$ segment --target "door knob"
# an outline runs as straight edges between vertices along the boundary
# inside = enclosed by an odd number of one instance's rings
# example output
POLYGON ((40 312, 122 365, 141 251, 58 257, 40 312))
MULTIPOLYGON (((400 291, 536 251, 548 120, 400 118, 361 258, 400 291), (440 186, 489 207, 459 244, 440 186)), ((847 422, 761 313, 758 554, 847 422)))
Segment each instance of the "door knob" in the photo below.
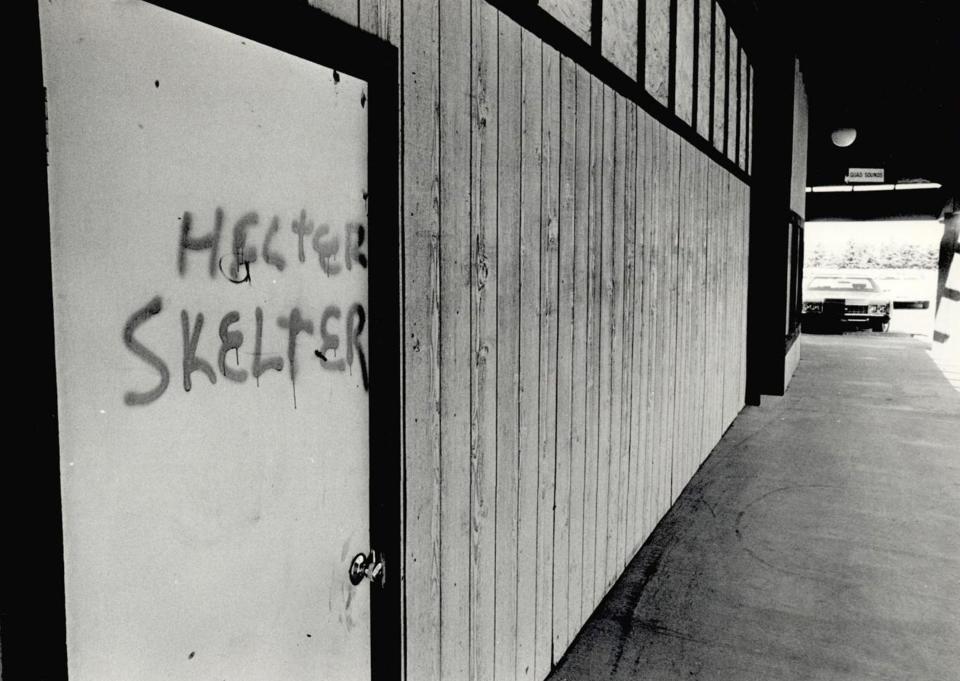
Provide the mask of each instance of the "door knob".
POLYGON ((378 558, 375 551, 371 550, 370 554, 366 555, 362 553, 357 554, 352 560, 349 569, 349 574, 350 580, 353 585, 358 585, 366 578, 373 583, 382 583, 384 571, 384 563, 382 558, 378 558))

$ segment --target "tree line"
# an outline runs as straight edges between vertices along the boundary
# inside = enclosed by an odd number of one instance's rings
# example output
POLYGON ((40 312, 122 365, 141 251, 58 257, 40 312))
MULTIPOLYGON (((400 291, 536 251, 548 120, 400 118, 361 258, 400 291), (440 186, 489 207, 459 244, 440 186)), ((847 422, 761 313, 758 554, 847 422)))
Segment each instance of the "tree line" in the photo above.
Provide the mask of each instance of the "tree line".
POLYGON ((828 248, 823 242, 816 242, 808 245, 805 249, 804 266, 809 267, 831 269, 936 269, 939 255, 936 245, 921 245, 916 243, 864 241, 849 240, 838 248, 828 248))

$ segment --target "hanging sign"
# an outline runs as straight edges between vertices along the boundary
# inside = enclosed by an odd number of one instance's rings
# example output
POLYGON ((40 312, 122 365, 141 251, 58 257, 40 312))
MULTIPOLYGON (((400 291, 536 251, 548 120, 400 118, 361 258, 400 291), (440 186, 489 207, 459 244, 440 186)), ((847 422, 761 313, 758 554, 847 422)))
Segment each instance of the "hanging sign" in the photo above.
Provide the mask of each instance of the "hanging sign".
POLYGON ((884 168, 849 168, 846 176, 845 181, 849 183, 884 183, 884 168))

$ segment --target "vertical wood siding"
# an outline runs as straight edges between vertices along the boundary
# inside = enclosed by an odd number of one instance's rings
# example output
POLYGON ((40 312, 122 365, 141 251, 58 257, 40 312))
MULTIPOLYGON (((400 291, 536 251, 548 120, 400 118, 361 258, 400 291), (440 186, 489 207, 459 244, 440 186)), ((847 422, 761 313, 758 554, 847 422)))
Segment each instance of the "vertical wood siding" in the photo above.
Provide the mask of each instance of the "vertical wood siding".
MULTIPOLYGON (((627 99, 482 0, 403 0, 361 0, 357 4, 313 0, 314 4, 397 44, 402 56, 403 315, 405 460, 404 581, 405 676, 409 679, 543 679, 743 406, 749 187, 627 99)), ((712 132, 717 146, 749 168, 753 72, 727 31, 720 8, 701 0, 699 31, 684 36, 684 55, 697 39, 700 63, 692 80, 715 79, 713 104, 701 88, 683 85, 685 107, 697 93, 698 130, 712 132)), ((650 60, 650 40, 666 41, 669 1, 647 5, 648 86, 665 96, 668 66, 650 60)), ((684 18, 692 2, 680 2, 684 18)))
POLYGON ((577 467, 574 449, 573 361, 574 357, 575 299, 575 176, 577 121, 576 117, 577 69, 571 61, 560 58, 560 115, 558 168, 559 172, 558 241, 559 256, 557 317, 556 446, 555 471, 556 475, 554 528, 552 617, 553 623, 552 663, 556 662, 571 640, 569 619, 573 612, 579 617, 578 573, 579 561, 571 559, 571 547, 577 546, 574 531, 574 516, 579 513, 573 490, 574 470, 582 471, 582 466, 577 467), (570 601, 576 594, 576 606, 570 601))
POLYGON ((726 149, 726 156, 735 163, 737 158, 737 127, 739 112, 738 82, 739 72, 738 60, 739 54, 737 36, 731 28, 728 32, 727 43, 728 50, 727 61, 727 67, 728 73, 726 83, 727 112, 726 149))
POLYGON ((713 133, 712 138, 715 148, 724 154, 726 151, 727 82, 727 63, 728 59, 727 46, 727 30, 725 16, 719 4, 715 2, 713 6, 714 14, 714 64, 713 76, 714 80, 713 133))
POLYGON ((607 0, 603 3, 602 32, 602 55, 631 78, 636 78, 638 58, 638 0, 607 0))
POLYGON ((712 122, 711 116, 712 44, 712 0, 696 0, 698 13, 698 34, 696 38, 697 42, 698 57, 696 85, 697 108, 696 121, 697 132, 705 139, 710 139, 712 122))
POLYGON ((645 0, 645 27, 645 58, 643 75, 645 87, 648 93, 665 106, 669 105, 670 55, 670 0, 645 0))
POLYGON ((403 304, 404 336, 404 427, 406 451, 416 453, 406 458, 405 579, 406 641, 417 641, 417 646, 406 646, 407 678, 440 678, 440 616, 440 544, 441 480, 440 422, 441 416, 440 311, 439 118, 439 3, 407 2, 404 6, 402 60, 403 96, 403 183, 404 257, 401 265, 406 291, 403 304))
POLYGON ((461 446, 471 441, 471 294, 470 165, 459 160, 470 156, 471 103, 470 90, 462 85, 470 82, 470 5, 468 0, 449 0, 439 4, 440 57, 439 82, 440 134, 439 218, 440 286, 440 479, 440 672, 443 679, 465 679, 469 677, 469 619, 460 617, 461 612, 469 611, 470 581, 470 503, 471 466, 469 450, 461 446))
POLYGON ((520 333, 519 432, 520 436, 518 505, 517 648, 516 678, 531 679, 535 669, 536 603, 538 572, 538 531, 539 402, 541 346, 540 341, 541 218, 542 84, 542 46, 538 38, 526 32, 522 40, 522 129, 520 142, 522 171, 520 185, 521 190, 519 323, 520 333))
POLYGON ((675 114, 688 124, 693 124, 693 103, 695 95, 694 89, 696 78, 694 71, 694 59, 695 41, 699 38, 695 32, 694 17, 694 6, 695 0, 676 0, 675 49, 675 87, 674 108, 675 114))
POLYGON ((471 492, 470 605, 468 617, 470 624, 470 679, 494 678, 495 636, 496 541, 497 389, 496 380, 498 363, 497 320, 498 242, 497 238, 498 172, 498 13, 481 0, 471 0, 472 109, 471 114, 471 240, 474 283, 472 287, 471 352, 473 356, 471 371, 471 492))
MULTIPOLYGON (((558 401, 558 358, 559 246, 561 107, 560 54, 551 47, 543 46, 543 70, 541 196, 540 231, 541 269, 540 290, 539 445, 536 553, 533 558, 537 566, 536 595, 534 678, 543 679, 553 665, 552 646, 554 635, 554 602, 562 602, 559 609, 565 605, 565 595, 561 595, 554 583, 554 561, 558 559, 554 549, 558 532, 555 511, 559 495, 557 481, 559 449, 557 421, 558 401)), ((569 474, 569 464, 564 464, 566 479, 569 474)), ((567 555, 563 546, 563 559, 567 555)))
POLYGON ((521 27, 500 14, 498 21, 499 38, 498 59, 498 188, 497 229, 498 239, 497 264, 497 344, 498 350, 496 411, 497 425, 496 488, 496 563, 495 568, 494 679, 515 678, 517 661, 518 551, 519 458, 520 292, 521 123, 521 27))
POLYGON ((539 5, 582 39, 586 42, 590 43, 592 26, 591 21, 593 0, 540 0, 539 5))

